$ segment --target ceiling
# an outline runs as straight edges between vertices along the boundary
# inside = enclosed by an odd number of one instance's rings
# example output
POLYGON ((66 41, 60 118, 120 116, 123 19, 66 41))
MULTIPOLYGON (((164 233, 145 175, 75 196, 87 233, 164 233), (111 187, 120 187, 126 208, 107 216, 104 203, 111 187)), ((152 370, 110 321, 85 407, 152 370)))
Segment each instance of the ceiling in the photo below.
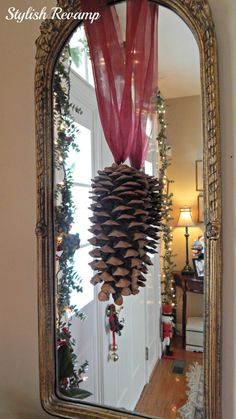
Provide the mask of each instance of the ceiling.
MULTIPOLYGON (((200 95, 200 75, 199 52, 197 44, 192 33, 186 24, 173 12, 159 5, 158 28, 158 85, 162 93, 165 98, 174 98, 188 96, 200 95)), ((125 32, 125 3, 121 3, 116 6, 120 20, 123 34, 125 32)))

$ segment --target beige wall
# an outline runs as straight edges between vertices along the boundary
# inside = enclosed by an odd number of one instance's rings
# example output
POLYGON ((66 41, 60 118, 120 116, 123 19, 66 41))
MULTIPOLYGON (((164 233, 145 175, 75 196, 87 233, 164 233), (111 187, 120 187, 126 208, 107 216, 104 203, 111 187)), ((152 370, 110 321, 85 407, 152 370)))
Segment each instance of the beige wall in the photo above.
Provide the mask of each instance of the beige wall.
MULTIPOLYGON (((2 0, 0 4, 1 86, 1 126, 0 178, 1 202, 0 214, 1 248, 0 254, 1 262, 1 330, 0 381, 0 417, 4 419, 40 419, 51 417, 44 413, 40 407, 39 394, 37 323, 36 243, 34 234, 35 222, 35 150, 34 127, 33 82, 35 48, 34 42, 38 34, 38 21, 19 24, 4 21, 7 8, 13 5, 25 10, 30 6, 39 9, 44 6, 54 4, 48 0, 18 0, 14 2, 2 0)), ((236 0, 210 0, 215 20, 219 43, 221 101, 223 195, 224 239, 223 334, 223 353, 222 364, 223 386, 223 419, 232 419, 236 417, 236 375, 235 371, 236 355, 236 341, 235 330, 236 312, 235 308, 236 298, 235 271, 236 251, 235 217, 236 193, 235 177, 236 167, 234 160, 234 155, 236 144, 236 25, 236 0)))
MULTIPOLYGON (((177 223, 179 215, 179 207, 187 206, 192 209, 193 220, 197 227, 189 228, 189 243, 190 247, 193 242, 202 232, 203 225, 197 223, 197 198, 200 193, 196 191, 195 170, 195 164, 196 160, 202 160, 202 138, 200 96, 192 96, 181 98, 171 99, 166 101, 167 109, 166 116, 168 125, 167 128, 167 137, 172 149, 171 164, 168 170, 168 177, 175 182, 170 185, 169 189, 173 194, 173 227, 175 227, 177 223)), ((175 261, 177 265, 177 269, 182 269, 185 259, 185 247, 184 228, 173 228, 173 251, 177 254, 175 261)))
MULTIPOLYGON (((191 245, 203 231, 203 224, 198 224, 198 220, 197 199, 199 194, 196 190, 196 177, 195 164, 196 160, 202 160, 202 134, 201 111, 201 99, 198 95, 189 97, 170 99, 166 101, 167 109, 166 115, 167 121, 167 137, 172 149, 171 157, 172 155, 171 164, 168 169, 168 177, 174 181, 169 188, 171 193, 173 193, 173 210, 172 214, 173 218, 173 251, 176 255, 175 260, 176 266, 176 270, 182 270, 185 264, 186 249, 185 244, 184 228, 176 227, 179 215, 179 207, 187 206, 192 209, 193 220, 196 226, 189 228, 189 258, 191 266, 192 264, 192 258, 191 245)), ((203 312, 203 296, 198 294, 188 293, 187 306, 187 316, 202 316, 203 312)), ((177 328, 181 324, 182 308, 182 292, 177 288, 177 328)))
POLYGON ((39 33, 39 23, 30 21, 20 24, 5 21, 4 17, 9 6, 14 6, 26 11, 30 5, 35 8, 42 8, 49 1, 41 0, 23 0, 15 2, 3 0, 0 5, 0 21, 1 64, 0 68, 1 92, 1 121, 0 182, 1 198, 0 213, 1 249, 0 253, 1 263, 1 289, 0 366, 0 419, 38 419, 52 417, 44 413, 40 405, 39 394, 37 308, 37 285, 35 223, 36 207, 35 146, 34 109, 34 72, 35 40, 39 33))
POLYGON ((222 359, 222 396, 223 410, 222 419, 230 419, 236 417, 236 333, 235 329, 236 315, 236 217, 235 209, 236 205, 236 164, 235 160, 236 150, 236 42, 236 4, 235 0, 210 0, 217 34, 219 54, 220 102, 221 108, 221 131, 222 139, 221 143, 223 192, 222 196, 223 212, 223 286, 223 307, 222 318, 223 322, 222 359))

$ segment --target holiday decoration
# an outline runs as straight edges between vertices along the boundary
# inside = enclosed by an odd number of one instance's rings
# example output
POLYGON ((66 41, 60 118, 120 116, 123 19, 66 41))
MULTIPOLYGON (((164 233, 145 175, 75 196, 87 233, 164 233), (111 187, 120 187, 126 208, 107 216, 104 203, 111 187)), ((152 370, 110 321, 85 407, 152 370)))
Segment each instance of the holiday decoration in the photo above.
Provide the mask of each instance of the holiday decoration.
POLYGON ((148 270, 148 265, 153 265, 148 254, 156 252, 161 216, 161 185, 158 180, 124 164, 119 165, 114 163, 111 167, 107 167, 103 171, 99 171, 92 184, 92 201, 91 208, 93 212, 91 219, 93 223, 91 231, 94 235, 89 241, 95 248, 90 253, 94 260, 89 264, 97 272, 90 281, 94 285, 101 283, 101 289, 98 295, 99 301, 108 301, 111 295, 116 305, 122 305, 124 296, 134 295, 139 292, 139 287, 144 287, 146 279, 144 275, 148 270))
POLYGON ((173 358, 174 354, 170 349, 170 345, 174 330, 175 320, 175 314, 172 312, 176 305, 176 300, 174 282, 172 274, 175 264, 173 260, 175 256, 172 250, 172 241, 173 239, 172 228, 169 224, 172 219, 170 214, 172 210, 172 198, 173 194, 169 192, 169 186, 173 181, 167 177, 167 170, 171 163, 170 152, 170 147, 167 142, 166 131, 167 125, 165 119, 165 115, 166 111, 165 106, 165 102, 158 90, 157 95, 157 111, 159 127, 159 133, 157 139, 160 159, 158 171, 159 170, 160 181, 163 183, 163 188, 162 192, 163 196, 162 217, 162 231, 161 235, 162 243, 162 252, 161 256, 163 260, 162 267, 161 283, 162 285, 162 326, 163 334, 162 338, 163 350, 163 356, 166 358, 173 358))
POLYGON ((172 273, 175 266, 174 259, 175 256, 172 250, 172 240, 173 242, 172 226, 170 226, 172 206, 172 200, 173 194, 169 192, 169 185, 174 182, 167 177, 167 170, 171 163, 171 158, 169 154, 171 148, 167 141, 166 132, 167 125, 165 118, 166 109, 165 108, 165 102, 158 90, 157 95, 157 111, 159 127, 159 133, 157 139, 160 159, 158 171, 159 171, 159 178, 163 185, 162 195, 163 199, 162 208, 162 232, 161 237, 163 245, 163 248, 161 256, 163 260, 162 269, 162 302, 164 303, 171 304, 174 309, 176 302, 175 290, 173 284, 173 280, 172 273))
POLYGON ((193 258, 200 259, 204 259, 204 236, 202 235, 200 235, 194 242, 192 246, 192 250, 193 258))
POLYGON ((116 334, 121 335, 121 330, 122 330, 124 326, 123 322, 119 321, 119 313, 122 308, 123 307, 116 308, 114 304, 111 304, 107 307, 106 314, 109 319, 109 328, 112 334, 112 342, 109 347, 109 359, 115 362, 119 360, 119 355, 115 352, 118 350, 118 346, 116 343, 116 334))
POLYGON ((95 88, 100 118, 107 143, 113 155, 115 164, 99 171, 92 184, 93 191, 91 208, 93 212, 91 231, 94 235, 90 241, 95 247, 90 254, 94 259, 90 265, 96 272, 91 281, 95 285, 100 282, 101 288, 98 297, 100 301, 108 301, 111 295, 116 305, 123 304, 123 297, 137 294, 140 287, 144 287, 146 279, 144 275, 148 270, 147 266, 152 264, 149 254, 156 252, 161 215, 161 182, 141 172, 148 151, 149 139, 146 132, 146 125, 151 109, 151 97, 154 91, 156 77, 157 57, 157 18, 158 6, 146 0, 127 2, 127 24, 125 30, 125 44, 122 40, 122 32, 116 9, 112 7, 107 7, 99 0, 81 0, 82 10, 91 11, 95 8, 102 13, 99 19, 92 26, 84 22, 90 53, 95 83, 95 88), (129 157, 132 167, 123 164, 129 157))
POLYGON ((106 140, 116 163, 121 164, 129 158, 131 166, 139 170, 143 167, 149 144, 149 138, 146 132, 146 125, 151 109, 151 98, 156 86, 157 62, 157 28, 158 6, 155 2, 144 0, 126 1, 126 20, 125 33, 123 33, 123 25, 120 21, 114 4, 107 8, 105 0, 81 0, 82 11, 91 13, 95 10, 100 13, 100 18, 91 25, 88 20, 83 21, 86 33, 90 54, 95 84, 95 89, 100 118, 106 140))
POLYGON ((57 295, 56 308, 57 359, 58 363, 58 381, 59 391, 63 394, 69 397, 76 397, 81 399, 89 397, 91 393, 80 388, 80 383, 86 379, 85 373, 88 368, 88 363, 86 359, 80 367, 76 366, 78 360, 74 350, 75 348, 75 342, 71 335, 70 328, 72 315, 77 316, 83 321, 84 315, 76 307, 71 305, 71 295, 72 291, 82 292, 81 281, 77 273, 74 268, 73 258, 76 251, 80 246, 80 241, 79 234, 72 234, 70 231, 73 220, 74 211, 75 207, 72 198, 72 191, 73 179, 71 169, 66 165, 67 158, 71 149, 79 151, 75 141, 78 131, 71 113, 74 111, 80 114, 82 110, 74 106, 70 101, 70 49, 67 43, 62 52, 55 69, 53 86, 54 104, 54 126, 55 130, 54 149, 55 175, 55 251, 56 255, 55 266, 57 295))
POLYGON ((173 323, 174 318, 173 313, 173 309, 171 304, 163 304, 162 307, 162 329, 163 333, 162 340, 164 352, 163 358, 174 358, 174 356, 173 352, 170 348, 171 340, 173 336, 174 322, 173 323))

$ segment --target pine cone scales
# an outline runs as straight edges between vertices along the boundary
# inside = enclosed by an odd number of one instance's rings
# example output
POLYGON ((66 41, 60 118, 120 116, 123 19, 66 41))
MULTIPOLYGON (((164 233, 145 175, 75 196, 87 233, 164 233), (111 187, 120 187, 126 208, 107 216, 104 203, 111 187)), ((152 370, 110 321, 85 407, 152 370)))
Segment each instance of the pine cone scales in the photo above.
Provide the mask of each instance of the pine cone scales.
POLYGON ((88 241, 96 247, 90 253, 94 260, 90 264, 96 273, 91 280, 92 284, 102 283, 101 289, 98 295, 99 301, 108 301, 111 294, 115 303, 119 305, 123 303, 123 296, 139 293, 139 287, 145 286, 145 278, 142 274, 147 272, 147 266, 153 263, 147 253, 155 253, 158 239, 157 234, 160 223, 161 197, 161 190, 158 180, 124 164, 119 165, 115 164, 99 172, 92 182, 92 201, 91 208, 94 215, 89 219, 94 223, 90 230, 95 235, 88 241))

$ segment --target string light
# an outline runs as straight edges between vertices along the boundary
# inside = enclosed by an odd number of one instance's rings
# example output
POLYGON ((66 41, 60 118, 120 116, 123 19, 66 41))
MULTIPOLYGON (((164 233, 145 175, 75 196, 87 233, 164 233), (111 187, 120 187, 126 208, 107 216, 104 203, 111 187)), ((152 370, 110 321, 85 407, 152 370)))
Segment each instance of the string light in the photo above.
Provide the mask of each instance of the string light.
POLYGON ((163 254, 161 255, 163 260, 162 273, 162 286, 163 290, 162 295, 162 302, 171 304, 172 308, 176 307, 175 302, 176 295, 175 294, 175 288, 173 284, 172 272, 175 265, 173 261, 174 256, 173 254, 171 245, 173 241, 172 227, 168 225, 172 218, 170 212, 172 209, 172 194, 169 193, 169 185, 172 181, 168 179, 167 170, 170 164, 170 159, 167 155, 167 152, 170 148, 167 142, 165 129, 166 131, 167 125, 165 119, 166 112, 164 99, 161 96, 160 91, 157 94, 157 113, 159 125, 159 133, 157 138, 160 161, 159 176, 163 184, 163 215, 162 237, 163 247, 163 254))

